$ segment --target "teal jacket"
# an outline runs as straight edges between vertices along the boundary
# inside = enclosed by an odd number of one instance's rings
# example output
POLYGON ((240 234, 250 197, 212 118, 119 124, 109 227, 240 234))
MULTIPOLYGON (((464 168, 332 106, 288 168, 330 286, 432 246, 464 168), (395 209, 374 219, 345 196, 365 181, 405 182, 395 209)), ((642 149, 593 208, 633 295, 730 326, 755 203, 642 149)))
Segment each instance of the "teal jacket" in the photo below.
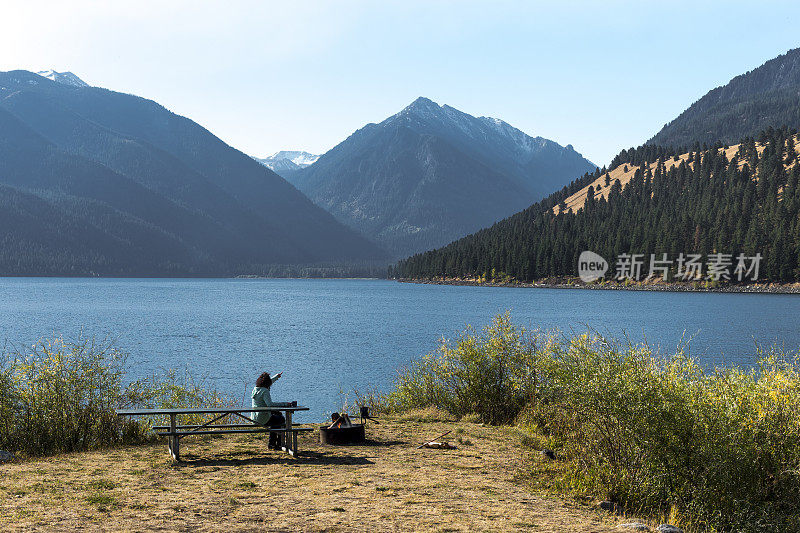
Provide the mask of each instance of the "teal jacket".
MULTIPOLYGON (((273 402, 271 396, 269 388, 263 387, 255 387, 252 392, 251 396, 252 400, 251 407, 263 407, 286 406, 289 404, 285 402, 273 402)), ((263 411, 259 412, 251 412, 251 419, 255 422, 261 425, 266 425, 271 415, 272 411, 263 411)), ((272 378, 272 383, 273 385, 278 378, 272 378)))

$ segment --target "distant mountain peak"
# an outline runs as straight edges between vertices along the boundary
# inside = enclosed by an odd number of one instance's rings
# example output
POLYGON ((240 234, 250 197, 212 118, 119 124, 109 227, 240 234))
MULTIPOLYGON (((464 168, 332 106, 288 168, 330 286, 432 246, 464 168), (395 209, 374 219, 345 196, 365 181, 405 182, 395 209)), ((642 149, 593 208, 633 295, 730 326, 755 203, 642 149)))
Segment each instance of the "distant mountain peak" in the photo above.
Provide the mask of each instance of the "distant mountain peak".
POLYGON ((265 158, 253 158, 279 174, 285 171, 295 171, 306 167, 316 162, 320 156, 305 151, 291 150, 281 150, 265 158))
POLYGON ((490 133, 499 134, 517 144, 522 152, 528 155, 531 151, 543 148, 549 141, 540 137, 532 137, 517 128, 498 118, 482 116, 478 118, 446 104, 440 105, 425 97, 419 97, 398 113, 383 123, 387 124, 397 119, 408 121, 405 123, 421 124, 428 128, 435 124, 446 127, 452 131, 458 130, 470 137, 477 139, 485 139, 490 133))
POLYGON ((426 116, 432 114, 440 114, 446 106, 441 106, 428 98, 420 96, 410 104, 404 108, 394 116, 413 115, 417 115, 426 116))
POLYGON ((498 221, 529 205, 587 172, 594 170, 594 165, 575 152, 541 137, 532 137, 499 119, 473 116, 448 105, 440 105, 426 97, 419 97, 397 113, 376 124, 370 124, 358 130, 308 168, 283 172, 283 176, 315 202, 346 224, 384 246, 397 258, 440 246, 498 221))
POLYGON ((424 96, 420 96, 413 101, 407 108, 422 108, 429 107, 440 108, 441 106, 432 100, 424 96))
POLYGON ((73 73, 68 71, 64 72, 58 72, 51 69, 37 72, 38 75, 49 79, 60 84, 78 87, 89 87, 89 85, 73 73))
POLYGON ((267 157, 266 159, 289 159, 294 163, 301 166, 306 166, 311 164, 318 159, 319 155, 312 154, 306 151, 292 150, 281 150, 267 157))

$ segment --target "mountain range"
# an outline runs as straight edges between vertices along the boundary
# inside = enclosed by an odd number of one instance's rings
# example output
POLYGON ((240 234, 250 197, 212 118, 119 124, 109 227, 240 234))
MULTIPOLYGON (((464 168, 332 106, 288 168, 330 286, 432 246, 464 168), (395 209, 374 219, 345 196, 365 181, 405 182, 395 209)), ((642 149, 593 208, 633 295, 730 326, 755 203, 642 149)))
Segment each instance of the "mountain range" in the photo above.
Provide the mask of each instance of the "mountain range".
POLYGON ((3 191, 0 232, 0 274, 142 275, 227 275, 268 273, 268 265, 385 260, 385 252, 320 209, 278 175, 222 141, 191 120, 175 114, 151 100, 77 83, 78 77, 54 73, 54 80, 26 71, 0 72, 0 187, 3 191))
POLYGON ((605 171, 596 170, 524 210, 492 226, 440 248, 405 259, 395 268, 395 276, 411 278, 456 278, 530 281, 545 277, 574 275, 579 254, 589 248, 611 261, 621 253, 658 254, 700 253, 763 254, 762 280, 795 281, 800 278, 800 143, 797 133, 800 122, 800 48, 780 56, 708 93, 668 124, 647 144, 620 152, 605 171))
POLYGON ((800 129, 800 47, 772 59, 755 69, 732 79, 725 85, 710 91, 660 130, 648 143, 656 145, 692 148, 696 143, 712 145, 716 143, 733 144, 747 137, 751 137, 770 127, 786 126, 800 129))
MULTIPOLYGON (((703 200, 734 191, 707 189, 704 180, 721 175, 717 168, 697 175, 695 161, 729 164, 736 157, 741 171, 743 155, 712 151, 741 141, 754 172, 767 177, 757 188, 760 204, 773 210, 757 214, 781 220, 789 203, 781 203, 796 187, 791 173, 797 173, 790 146, 800 122, 800 48, 783 54, 707 93, 640 148, 621 151, 604 174, 571 147, 529 135, 498 119, 473 116, 422 97, 381 123, 365 125, 321 157, 303 151, 281 151, 259 161, 244 155, 189 119, 174 114, 153 101, 88 85, 72 72, 0 72, 0 275, 209 275, 270 274, 291 265, 383 265, 396 258, 453 243, 444 250, 425 254, 424 269, 418 259, 401 263, 403 269, 435 275, 480 259, 479 268, 521 272, 558 273, 557 265, 586 214, 584 203, 611 206, 625 199, 631 184, 641 190, 636 172, 655 175, 659 160, 674 156, 675 163, 660 171, 660 185, 670 172, 691 172, 703 200), (535 226, 547 216, 573 220, 568 233, 549 235, 559 246, 551 249, 539 245, 551 226, 535 226), (790 160, 780 172, 774 160, 790 160), (525 249, 536 257, 520 258, 525 249)), ((794 240, 790 234, 771 235, 752 225, 747 234, 767 249, 794 240)), ((642 222, 632 210, 623 226, 648 231, 655 221, 642 222)), ((681 196, 658 196, 662 213, 681 196)), ((706 223, 726 232, 725 212, 716 213, 721 219, 706 223)), ((683 211, 668 229, 684 224, 690 215, 683 211)), ((652 206, 631 201, 628 208, 651 210, 652 206)), ((783 261, 778 278, 783 279, 792 262, 783 261)), ((593 209, 590 224, 604 224, 593 209)), ((731 214, 743 208, 729 203, 731 214)), ((784 221, 792 233, 797 225, 784 221)))
POLYGON ((596 167, 569 145, 565 147, 541 137, 532 137, 498 119, 474 116, 421 97, 398 113, 377 124, 367 124, 306 168, 284 173, 286 178, 318 205, 326 209, 339 220, 385 247, 396 257, 442 245, 491 224, 516 212, 596 167))

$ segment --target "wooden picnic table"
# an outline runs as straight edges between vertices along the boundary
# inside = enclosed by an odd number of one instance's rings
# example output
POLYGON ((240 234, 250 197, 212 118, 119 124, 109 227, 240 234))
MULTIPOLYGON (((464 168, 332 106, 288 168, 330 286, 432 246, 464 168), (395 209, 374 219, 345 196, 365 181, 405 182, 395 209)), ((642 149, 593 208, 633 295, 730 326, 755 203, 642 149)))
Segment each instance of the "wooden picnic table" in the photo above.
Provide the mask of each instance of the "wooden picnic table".
POLYGON ((279 447, 294 457, 298 454, 297 441, 297 433, 305 431, 313 431, 311 427, 302 427, 292 422, 292 414, 297 411, 308 411, 309 407, 277 405, 268 407, 232 408, 179 408, 157 409, 119 409, 115 411, 118 416, 161 416, 168 415, 170 420, 169 426, 155 426, 151 428, 160 436, 167 436, 169 453, 175 461, 180 461, 180 439, 186 436, 198 435, 277 432, 279 437, 279 447), (280 411, 285 413, 285 426, 278 428, 271 428, 259 424, 243 413, 265 412, 280 411), (210 420, 201 424, 178 424, 178 417, 182 415, 213 415, 210 420), (220 424, 219 421, 228 416, 239 417, 246 422, 237 424, 220 424))

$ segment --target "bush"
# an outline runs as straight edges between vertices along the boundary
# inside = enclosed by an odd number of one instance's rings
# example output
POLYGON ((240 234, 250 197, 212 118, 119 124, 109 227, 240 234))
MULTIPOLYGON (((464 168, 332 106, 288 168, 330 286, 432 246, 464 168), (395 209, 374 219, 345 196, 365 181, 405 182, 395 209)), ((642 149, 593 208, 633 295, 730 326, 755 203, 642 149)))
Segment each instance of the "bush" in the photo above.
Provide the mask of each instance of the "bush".
MULTIPOLYGON (((126 408, 160 409, 173 408, 218 408, 236 405, 236 400, 220 393, 210 384, 203 380, 197 378, 187 371, 179 373, 173 368, 160 375, 155 375, 127 384, 120 397, 119 406, 126 408)), ((169 425, 169 416, 141 417, 138 422, 139 427, 145 430, 155 425, 169 425)), ((199 424, 207 421, 205 415, 183 415, 180 422, 184 424, 199 424)), ((220 423, 240 423, 235 416, 220 419, 220 423)))
POLYGON ((460 417, 475 413, 486 423, 497 424, 512 422, 530 400, 530 395, 536 386, 536 339, 511 323, 510 314, 496 316, 490 325, 479 332, 470 327, 453 343, 442 339, 436 352, 427 355, 399 374, 395 390, 384 399, 383 410, 402 411, 413 408, 432 406, 460 417))
POLYGON ((775 354, 763 358, 757 370, 719 369, 708 373, 681 351, 669 359, 656 358, 647 347, 618 346, 595 336, 585 335, 549 345, 549 356, 542 358, 547 387, 541 390, 524 417, 561 444, 562 453, 572 461, 571 486, 576 490, 590 489, 628 508, 652 513, 680 515, 689 523, 706 528, 729 530, 785 530, 787 520, 800 510, 800 439, 800 380, 796 365, 775 354))
POLYGON ((761 361, 751 372, 735 368, 706 370, 691 359, 682 345, 672 357, 659 357, 646 346, 622 345, 592 333, 570 336, 531 334, 512 324, 508 314, 498 316, 478 335, 469 327, 455 343, 442 342, 437 351, 422 358, 400 374, 392 393, 359 399, 372 401, 372 407, 390 411, 435 407, 460 416, 475 412, 484 421, 492 423, 515 421, 531 429, 567 460, 560 486, 569 491, 611 499, 629 511, 660 517, 665 516, 700 529, 731 531, 800 531, 800 361, 777 352, 758 353, 761 361))
POLYGON ((93 339, 79 338, 75 343, 58 338, 40 341, 27 350, 19 350, 0 356, 0 448, 26 455, 40 455, 85 450, 125 442, 137 442, 148 438, 148 428, 155 420, 134 421, 116 416, 115 409, 129 407, 192 407, 220 405, 225 401, 218 393, 196 385, 188 378, 178 379, 173 371, 162 378, 149 378, 123 386, 126 355, 108 342, 97 342, 93 339))

